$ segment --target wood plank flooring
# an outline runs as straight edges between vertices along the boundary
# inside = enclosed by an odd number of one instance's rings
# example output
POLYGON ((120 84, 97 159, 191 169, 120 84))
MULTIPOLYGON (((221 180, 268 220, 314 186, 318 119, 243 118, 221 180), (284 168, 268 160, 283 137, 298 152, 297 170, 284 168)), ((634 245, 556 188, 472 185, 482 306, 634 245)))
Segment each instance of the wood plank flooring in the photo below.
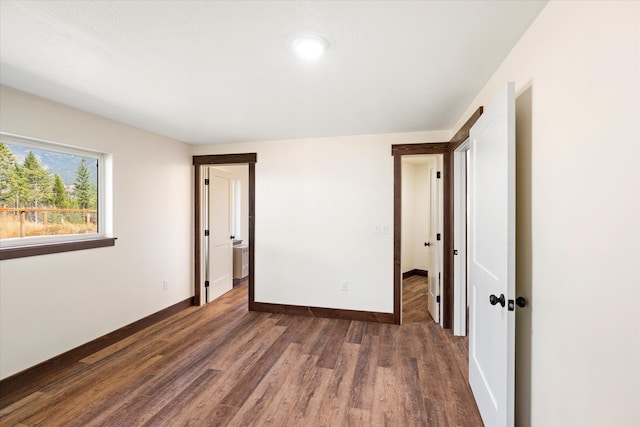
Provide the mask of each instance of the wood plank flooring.
POLYGON ((403 280, 403 288, 402 292, 403 304, 403 323, 424 322, 432 322, 433 320, 428 311, 428 290, 427 277, 417 275, 413 275, 403 280))
POLYGON ((467 340, 453 336, 429 320, 417 320, 411 307, 405 304, 405 323, 401 326, 368 322, 303 317, 247 311, 247 285, 236 288, 207 306, 187 309, 88 357, 39 385, 37 391, 20 400, 0 409, 0 426, 254 426, 482 426, 481 420, 467 382, 467 340))

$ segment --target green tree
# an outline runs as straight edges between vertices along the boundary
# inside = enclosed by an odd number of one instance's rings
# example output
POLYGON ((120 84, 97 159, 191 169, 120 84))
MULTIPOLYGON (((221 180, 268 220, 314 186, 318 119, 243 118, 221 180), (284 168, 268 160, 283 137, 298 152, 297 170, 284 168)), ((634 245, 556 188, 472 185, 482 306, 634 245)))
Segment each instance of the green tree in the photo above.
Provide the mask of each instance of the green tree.
POLYGON ((53 189, 53 205, 58 208, 66 208, 68 205, 68 197, 66 189, 62 180, 59 174, 55 174, 54 178, 53 189))
POLYGON ((6 144, 0 142, 0 204, 12 205, 11 201, 13 201, 11 184, 15 181, 14 172, 15 174, 15 166, 16 162, 12 152, 9 149, 6 144))
POLYGON ((21 207, 25 207, 25 203, 27 190, 26 183, 23 176, 23 169, 17 162, 15 162, 6 176, 8 191, 4 198, 8 206, 17 208, 21 207))
POLYGON ((52 202, 53 196, 52 180, 49 171, 42 167, 32 151, 29 151, 25 159, 21 168, 21 177, 24 182, 25 188, 25 196, 23 205, 27 207, 35 207, 46 206, 52 202))
POLYGON ((83 209, 94 208, 97 204, 97 190, 91 181, 91 178, 89 170, 86 165, 85 159, 83 158, 77 171, 74 192, 75 198, 79 208, 83 209))

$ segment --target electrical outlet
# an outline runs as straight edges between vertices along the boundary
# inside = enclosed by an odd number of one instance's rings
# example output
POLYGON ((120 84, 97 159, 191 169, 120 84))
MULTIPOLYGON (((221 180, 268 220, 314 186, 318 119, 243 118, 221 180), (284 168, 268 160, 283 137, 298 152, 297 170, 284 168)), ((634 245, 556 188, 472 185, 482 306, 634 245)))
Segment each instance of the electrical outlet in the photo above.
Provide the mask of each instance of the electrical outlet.
POLYGON ((381 226, 381 230, 382 234, 389 234, 389 224, 384 224, 381 226))
POLYGON ((169 288, 168 280, 166 278, 163 282, 163 290, 168 290, 169 288))
POLYGON ((380 234, 380 224, 374 224, 372 227, 372 233, 375 234, 380 234))
POLYGON ((341 291, 348 291, 348 281, 344 280, 342 280, 341 283, 341 288, 340 286, 341 291))

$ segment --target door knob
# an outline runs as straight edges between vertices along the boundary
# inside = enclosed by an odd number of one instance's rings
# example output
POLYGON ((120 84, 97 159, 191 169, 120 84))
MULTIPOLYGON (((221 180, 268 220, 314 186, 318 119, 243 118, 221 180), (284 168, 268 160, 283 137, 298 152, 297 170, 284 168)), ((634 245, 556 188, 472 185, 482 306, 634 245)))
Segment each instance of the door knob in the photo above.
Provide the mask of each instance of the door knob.
POLYGON ((431 246, 430 242, 426 242, 425 241, 424 246, 427 247, 431 246))
POLYGON ((514 311, 516 305, 521 308, 523 308, 527 306, 527 300, 523 297, 517 297, 515 300, 511 299, 508 300, 508 311, 514 311))
POLYGON ((503 308, 505 305, 505 299, 504 294, 501 294, 500 297, 496 297, 494 294, 490 295, 490 301, 491 305, 495 305, 499 303, 503 308))

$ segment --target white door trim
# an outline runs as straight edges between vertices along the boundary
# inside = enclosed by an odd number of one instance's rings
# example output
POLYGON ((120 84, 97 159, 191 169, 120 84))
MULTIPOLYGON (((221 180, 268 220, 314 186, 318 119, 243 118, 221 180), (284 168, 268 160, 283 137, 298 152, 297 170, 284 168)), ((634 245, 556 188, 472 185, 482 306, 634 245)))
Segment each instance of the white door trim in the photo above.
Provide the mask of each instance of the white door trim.
POLYGON ((453 308, 454 312, 453 325, 453 333, 457 336, 467 336, 467 330, 466 326, 467 322, 467 238, 466 234, 467 228, 467 193, 466 189, 467 175, 467 153, 470 147, 470 142, 468 138, 464 143, 459 146, 454 152, 454 255, 454 272, 453 276, 454 280, 454 297, 453 308))

